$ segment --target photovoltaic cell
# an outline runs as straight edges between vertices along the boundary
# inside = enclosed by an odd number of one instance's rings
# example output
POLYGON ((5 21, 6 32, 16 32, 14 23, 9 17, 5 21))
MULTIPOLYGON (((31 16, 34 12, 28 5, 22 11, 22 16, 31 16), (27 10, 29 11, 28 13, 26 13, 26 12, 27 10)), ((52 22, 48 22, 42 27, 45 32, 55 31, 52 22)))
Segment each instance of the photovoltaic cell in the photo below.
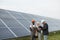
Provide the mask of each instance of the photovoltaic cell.
POLYGON ((0 40, 3 39, 10 38, 14 38, 15 36, 6 28, 0 28, 0 40))
MULTIPOLYGON (((54 19, 53 18, 48 18, 48 17, 38 16, 38 15, 26 14, 26 13, 22 13, 22 12, 9 11, 9 10, 0 9, 0 19, 2 19, 6 24, 19 37, 30 35, 30 32, 28 32, 26 29, 28 29, 29 30, 29 26, 30 26, 31 22, 32 19, 35 19, 35 20, 40 22, 43 19, 46 20, 47 23, 48 23, 49 26, 49 32, 53 31, 60 30, 60 20, 54 19), (13 17, 15 17, 17 19, 15 20, 13 17), (12 14, 10 15, 10 14, 12 14), (14 16, 12 17, 12 16, 14 16), (17 21, 17 20, 19 20, 17 21), (23 24, 21 25, 21 24, 23 24), (12 16, 11 16, 12 15, 12 16), (25 29, 26 28, 26 29, 25 29)), ((15 36, 6 28, 6 26, 0 21, 0 39, 14 38, 15 36)))

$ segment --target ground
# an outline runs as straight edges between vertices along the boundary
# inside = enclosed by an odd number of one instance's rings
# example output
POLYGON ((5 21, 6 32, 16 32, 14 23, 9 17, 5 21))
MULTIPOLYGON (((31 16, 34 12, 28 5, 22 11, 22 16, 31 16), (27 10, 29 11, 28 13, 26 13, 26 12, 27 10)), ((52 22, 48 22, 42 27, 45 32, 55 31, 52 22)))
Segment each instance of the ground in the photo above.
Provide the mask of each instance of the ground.
MULTIPOLYGON (((48 38, 48 40, 60 40, 60 31, 56 31, 54 32, 50 32, 48 38)), ((10 40, 30 40, 31 39, 30 36, 25 36, 27 37, 21 37, 17 38, 7 39, 10 40)))

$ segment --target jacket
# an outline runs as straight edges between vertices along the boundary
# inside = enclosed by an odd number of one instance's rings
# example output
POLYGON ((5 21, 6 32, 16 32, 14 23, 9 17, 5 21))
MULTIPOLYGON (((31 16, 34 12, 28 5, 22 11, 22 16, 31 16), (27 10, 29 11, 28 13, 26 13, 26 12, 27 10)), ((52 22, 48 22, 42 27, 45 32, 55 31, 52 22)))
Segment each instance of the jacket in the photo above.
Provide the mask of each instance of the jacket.
POLYGON ((43 25, 42 29, 43 31, 43 35, 48 35, 49 34, 48 29, 48 24, 47 23, 43 25))

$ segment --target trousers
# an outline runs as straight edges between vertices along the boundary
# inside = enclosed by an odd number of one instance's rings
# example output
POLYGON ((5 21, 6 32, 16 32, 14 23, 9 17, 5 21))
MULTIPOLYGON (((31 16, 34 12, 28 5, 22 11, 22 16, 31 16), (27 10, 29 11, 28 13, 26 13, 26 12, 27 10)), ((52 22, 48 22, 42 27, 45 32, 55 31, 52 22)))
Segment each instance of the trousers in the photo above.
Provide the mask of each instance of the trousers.
POLYGON ((41 40, 41 33, 38 32, 38 40, 41 40))
POLYGON ((44 35, 44 40, 48 40, 48 35, 44 35))

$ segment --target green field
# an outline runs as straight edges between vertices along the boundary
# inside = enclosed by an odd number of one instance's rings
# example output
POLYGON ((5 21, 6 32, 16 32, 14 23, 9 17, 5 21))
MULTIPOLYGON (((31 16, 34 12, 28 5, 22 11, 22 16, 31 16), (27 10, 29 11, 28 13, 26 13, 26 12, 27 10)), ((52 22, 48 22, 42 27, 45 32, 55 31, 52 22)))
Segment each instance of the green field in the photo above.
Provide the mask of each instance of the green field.
MULTIPOLYGON (((60 31, 56 31, 54 32, 50 32, 48 38, 48 40, 60 40, 60 31)), ((25 36, 27 37, 21 37, 17 38, 7 39, 8 40, 31 40, 30 36, 25 36)))

